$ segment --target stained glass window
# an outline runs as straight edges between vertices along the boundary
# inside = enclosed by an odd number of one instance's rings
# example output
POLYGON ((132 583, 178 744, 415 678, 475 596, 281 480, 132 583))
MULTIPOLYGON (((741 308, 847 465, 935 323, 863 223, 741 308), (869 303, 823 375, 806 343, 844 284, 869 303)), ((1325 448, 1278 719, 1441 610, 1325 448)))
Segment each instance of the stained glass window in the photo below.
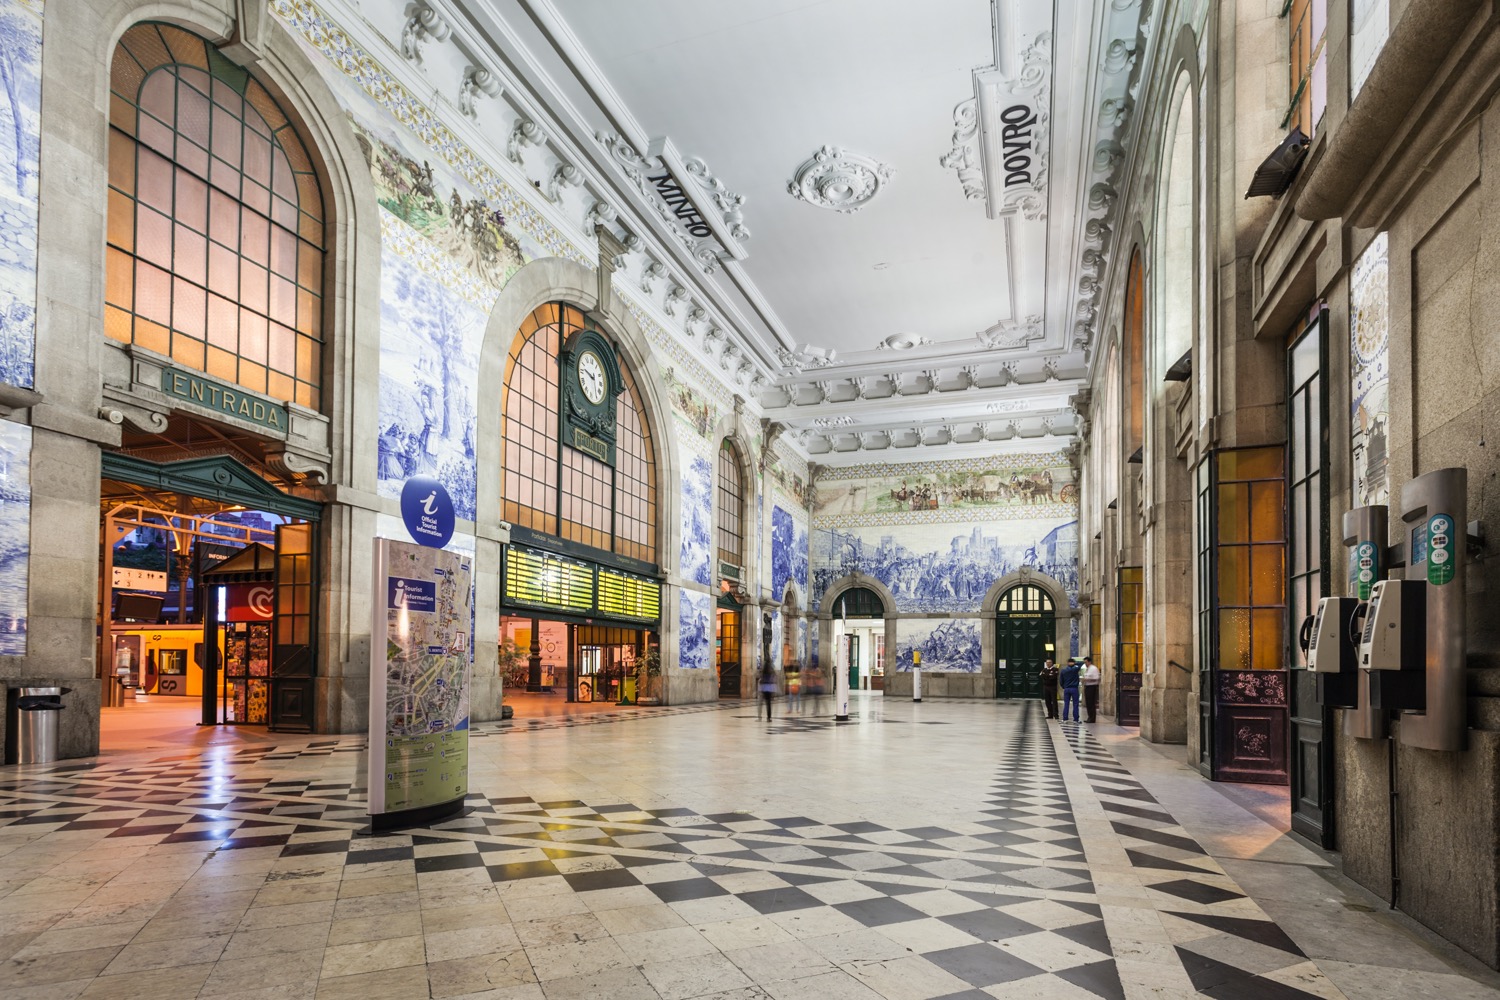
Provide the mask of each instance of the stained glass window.
POLYGON ((316 410, 321 404, 324 244, 325 223, 320 189, 309 155, 287 116, 262 85, 202 38, 167 24, 143 23, 127 31, 116 48, 111 69, 105 333, 113 339, 169 357, 176 365, 316 410))

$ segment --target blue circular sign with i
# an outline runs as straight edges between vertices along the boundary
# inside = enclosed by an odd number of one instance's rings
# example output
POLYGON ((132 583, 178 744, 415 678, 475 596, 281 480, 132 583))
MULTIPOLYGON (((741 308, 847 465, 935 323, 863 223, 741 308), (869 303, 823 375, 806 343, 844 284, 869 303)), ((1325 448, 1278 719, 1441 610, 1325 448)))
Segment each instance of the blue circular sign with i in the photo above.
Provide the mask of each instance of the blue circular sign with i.
POLYGON ((455 515, 451 497, 441 482, 432 477, 415 477, 405 482, 400 499, 403 520, 412 538, 420 544, 436 548, 443 548, 451 538, 455 527, 455 515))

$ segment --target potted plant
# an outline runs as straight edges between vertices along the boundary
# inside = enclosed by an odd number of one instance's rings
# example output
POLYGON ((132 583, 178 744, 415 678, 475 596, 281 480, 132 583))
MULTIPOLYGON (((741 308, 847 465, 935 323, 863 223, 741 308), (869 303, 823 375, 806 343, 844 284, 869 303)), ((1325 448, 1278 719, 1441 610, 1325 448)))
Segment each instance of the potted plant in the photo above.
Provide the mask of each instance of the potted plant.
POLYGON ((656 690, 658 686, 652 679, 661 677, 661 663, 659 646, 649 644, 644 651, 636 660, 638 705, 658 705, 662 700, 656 690))

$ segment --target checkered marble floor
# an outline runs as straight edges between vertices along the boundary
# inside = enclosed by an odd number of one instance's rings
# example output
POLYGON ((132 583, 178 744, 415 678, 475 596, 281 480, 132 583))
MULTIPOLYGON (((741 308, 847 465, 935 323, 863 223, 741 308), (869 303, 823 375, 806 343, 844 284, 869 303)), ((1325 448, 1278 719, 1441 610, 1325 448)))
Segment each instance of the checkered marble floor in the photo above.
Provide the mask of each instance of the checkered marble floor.
MULTIPOLYGON (((0 770, 0 997, 288 997, 703 998, 726 1000, 821 998, 1353 997, 1311 960, 1087 726, 1047 723, 1037 703, 890 702, 861 698, 849 724, 797 715, 764 724, 736 705, 493 729, 471 746, 471 793, 463 816, 419 830, 371 836, 364 814, 363 740, 319 739, 0 770)), ((1490 986, 1453 975, 1443 995, 1466 996, 1461 985, 1490 986)))

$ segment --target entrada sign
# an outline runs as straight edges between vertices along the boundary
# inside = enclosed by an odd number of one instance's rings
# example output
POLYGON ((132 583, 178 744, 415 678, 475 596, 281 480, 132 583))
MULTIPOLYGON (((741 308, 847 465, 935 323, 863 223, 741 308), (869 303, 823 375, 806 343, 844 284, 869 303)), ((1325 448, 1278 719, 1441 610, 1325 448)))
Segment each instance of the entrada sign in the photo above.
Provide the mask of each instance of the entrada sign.
POLYGON ((199 374, 166 367, 161 375, 161 391, 168 395, 263 426, 284 435, 289 427, 285 405, 211 379, 199 374))

